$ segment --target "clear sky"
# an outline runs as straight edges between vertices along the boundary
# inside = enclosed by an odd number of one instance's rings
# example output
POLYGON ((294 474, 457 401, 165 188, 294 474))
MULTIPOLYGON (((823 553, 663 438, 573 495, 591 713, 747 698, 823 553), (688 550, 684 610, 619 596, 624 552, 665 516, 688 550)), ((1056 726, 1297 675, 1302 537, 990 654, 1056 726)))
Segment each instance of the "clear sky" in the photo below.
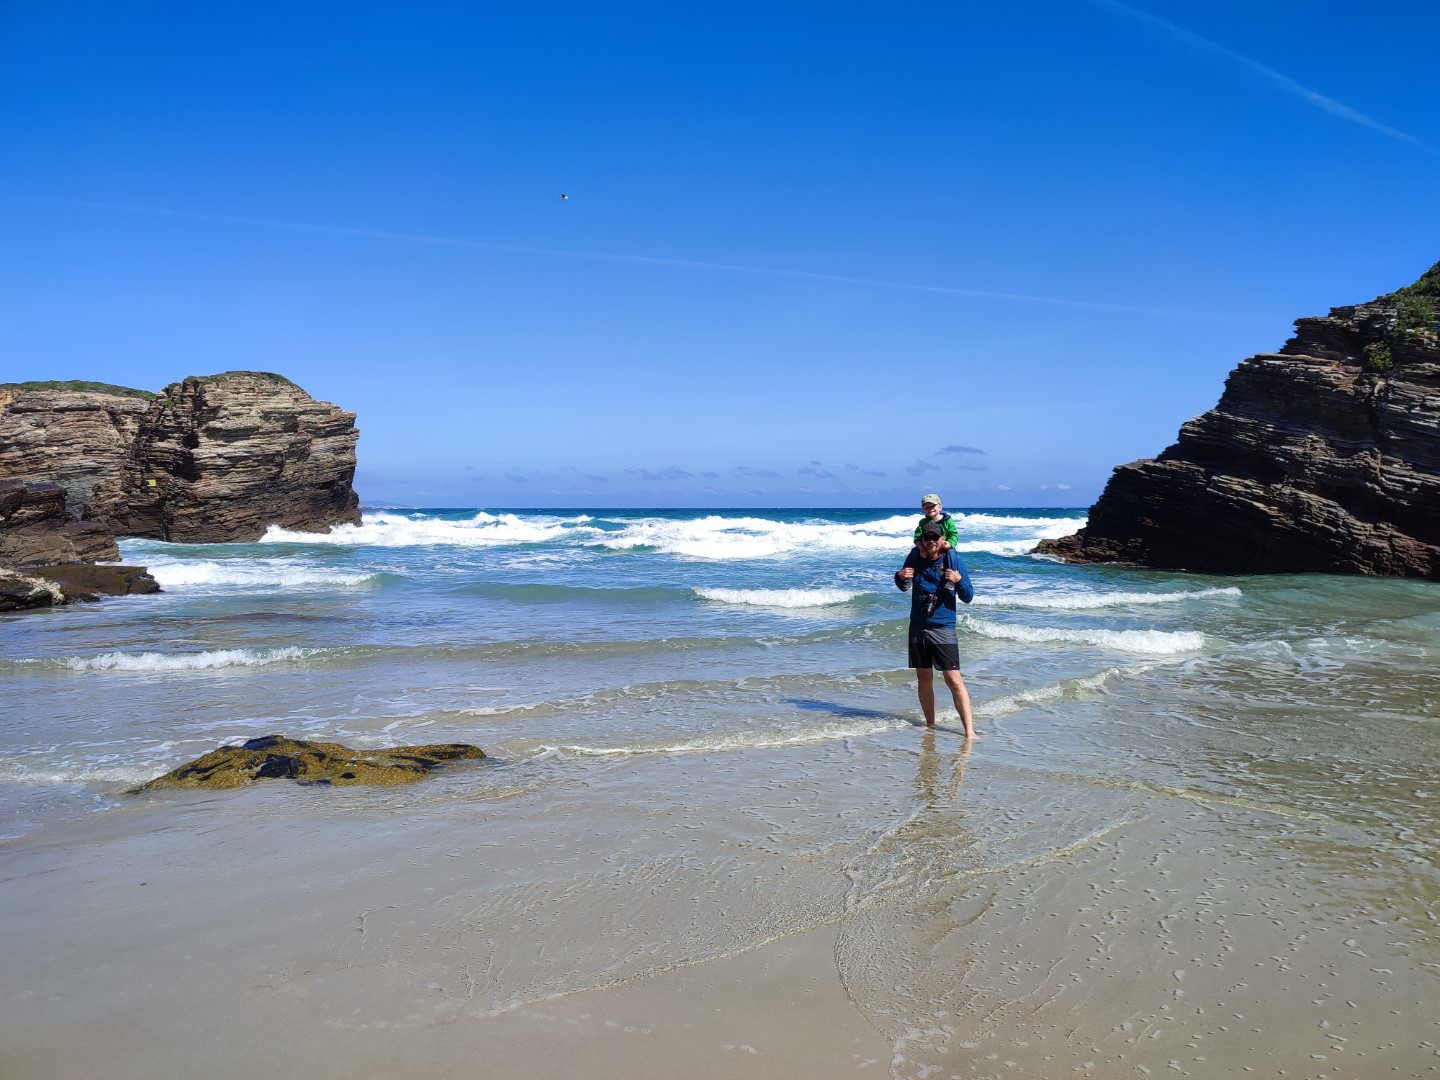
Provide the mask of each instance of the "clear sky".
POLYGON ((1431 1, 1251 0, 1007 0, 1003 3, 599 2, 0 0, 0 381, 77 378, 155 389, 191 373, 272 370, 360 415, 358 490, 366 503, 475 506, 903 506, 936 489, 951 506, 1088 506, 1115 465, 1161 451, 1185 420, 1213 406, 1237 361, 1284 344, 1295 318, 1366 300, 1414 279, 1440 257, 1440 6, 1431 1))

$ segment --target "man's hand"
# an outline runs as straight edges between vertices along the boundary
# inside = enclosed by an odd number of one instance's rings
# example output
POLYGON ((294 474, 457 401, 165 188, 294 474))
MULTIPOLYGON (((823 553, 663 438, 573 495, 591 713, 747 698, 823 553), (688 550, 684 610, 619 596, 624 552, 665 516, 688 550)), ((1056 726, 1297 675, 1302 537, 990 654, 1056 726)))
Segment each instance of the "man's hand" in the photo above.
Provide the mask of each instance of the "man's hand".
POLYGON ((897 576, 902 579, 907 580, 913 579, 915 572, 914 567, 904 567, 899 571, 897 576))
POLYGON ((944 570, 945 581, 953 584, 957 583, 961 580, 961 576, 958 571, 951 569, 944 570))

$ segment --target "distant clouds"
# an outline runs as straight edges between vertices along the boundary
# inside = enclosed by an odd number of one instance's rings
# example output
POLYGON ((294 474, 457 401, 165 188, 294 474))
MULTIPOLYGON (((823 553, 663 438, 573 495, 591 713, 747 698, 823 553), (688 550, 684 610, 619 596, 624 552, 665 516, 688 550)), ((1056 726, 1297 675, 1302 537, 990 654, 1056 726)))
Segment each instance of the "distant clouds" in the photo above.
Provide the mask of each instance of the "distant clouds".
POLYGON ((664 481, 689 480, 694 478, 694 474, 674 466, 670 466, 658 471, 654 471, 647 469, 624 469, 625 475, 645 481, 664 481))
MULTIPOLYGON (((903 464, 894 462, 840 463, 812 459, 785 469, 744 464, 715 468, 688 468, 675 464, 659 467, 636 466, 607 468, 605 472, 589 472, 572 464, 533 469, 493 467, 482 472, 474 465, 461 466, 460 477, 473 497, 524 502, 527 494, 542 493, 559 500, 570 497, 574 505, 586 505, 585 498, 680 500, 705 497, 722 506, 730 499, 773 498, 784 500, 842 497, 883 502, 909 503, 915 492, 912 487, 953 492, 952 501, 958 501, 959 491, 1009 491, 1006 485, 977 486, 975 478, 964 481, 963 476, 991 471, 986 450, 972 446, 951 443, 903 464)), ((1070 491, 1065 483, 1049 483, 1028 490, 1054 493, 1070 491)))
POLYGON ((1160 30, 1195 50, 1219 57, 1259 75, 1289 94, 1319 108, 1329 114, 1371 129, 1390 138, 1412 145, 1432 155, 1440 156, 1440 152, 1417 137, 1384 124, 1352 108, 1307 87, 1259 62, 1157 16, 1116 0, 1092 0, 1096 5, 1160 30))
MULTIPOLYGON (((911 464, 906 466, 904 471, 911 476, 920 477, 940 473, 957 471, 980 472, 988 471, 989 467, 985 462, 973 460, 965 460, 940 464, 926 459, 917 459, 911 464)), ((953 445, 936 450, 935 455, 984 455, 985 451, 977 448, 953 445)))

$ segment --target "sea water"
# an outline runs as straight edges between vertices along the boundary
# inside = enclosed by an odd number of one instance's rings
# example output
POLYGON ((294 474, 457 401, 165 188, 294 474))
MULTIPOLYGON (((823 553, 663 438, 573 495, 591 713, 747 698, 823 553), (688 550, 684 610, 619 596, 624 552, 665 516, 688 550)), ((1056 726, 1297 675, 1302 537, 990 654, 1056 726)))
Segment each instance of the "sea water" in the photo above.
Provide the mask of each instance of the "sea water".
MULTIPOLYGON (((1147 1038, 1208 964, 1237 1015, 1275 988, 1228 965, 1236 953, 1285 957, 1327 933, 1337 953, 1306 954, 1314 971, 1347 969, 1349 989, 1306 987, 1318 1003, 1367 993, 1405 1020, 1440 968, 1437 934, 1440 587, 1430 583, 1317 576, 1218 577, 1061 563, 1029 554, 1039 539, 1072 533, 1085 519, 1075 510, 964 510, 953 512, 977 595, 959 617, 960 652, 981 739, 967 752, 943 692, 939 732, 923 733, 905 656, 909 598, 893 585, 919 515, 896 511, 496 511, 367 508, 363 523, 320 535, 271 529, 259 544, 186 546, 127 539, 123 561, 150 567, 162 594, 0 618, 0 852, 108 814, 122 833, 222 821, 260 833, 280 822, 366 824, 368 851, 407 853, 435 874, 426 893, 367 912, 367 928, 412 942, 388 1001, 405 999, 414 982, 443 989, 425 1008, 488 1015, 547 997, 737 952, 830 921, 841 927, 836 962, 850 998, 916 1068, 954 1068, 968 1049, 955 1018, 979 1024, 1024 1000, 1056 1028, 1097 1023, 1118 1057, 1147 1038), (401 789, 302 789, 282 784, 216 798, 126 791, 217 746, 271 733, 369 747, 442 742, 477 743, 490 757, 401 789), (1083 1018, 1109 964, 1137 997, 1124 1020, 1083 1018), (984 933, 1008 919, 1010 942, 984 933), (1149 931, 1114 934, 1137 918, 1149 931)), ((1425 1059, 1427 1034, 1373 1039, 1372 1056, 1406 1069, 1425 1059)), ((354 936, 316 943, 338 970, 364 963, 354 936)), ((1337 1014, 1298 1055, 1337 1053, 1345 1016, 1337 1014)), ((1191 1058, 1209 1018, 1176 1029, 1191 1058)), ((370 1001, 353 1022, 400 1022, 370 1001)))

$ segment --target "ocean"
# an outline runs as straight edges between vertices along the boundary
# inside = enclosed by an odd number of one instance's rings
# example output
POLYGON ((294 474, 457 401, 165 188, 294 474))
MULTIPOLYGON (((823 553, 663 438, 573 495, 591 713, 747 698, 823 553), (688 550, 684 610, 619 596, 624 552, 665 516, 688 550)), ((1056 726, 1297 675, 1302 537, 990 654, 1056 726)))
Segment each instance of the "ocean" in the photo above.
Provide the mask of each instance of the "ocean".
MULTIPOLYGON (((834 974, 857 1013, 891 1045, 894 1076, 1049 1075, 1090 1064, 1238 1076, 1255 1061, 1300 1075, 1428 1075, 1436 1070, 1440 881, 1439 585, 1421 582, 1314 576, 1227 578, 1061 563, 1027 554, 1038 540, 1075 531, 1083 510, 952 510, 977 595, 959 618, 960 652, 980 738, 967 749, 942 692, 939 730, 923 732, 905 657, 909 599, 892 584, 919 513, 882 510, 457 510, 366 508, 363 523, 319 535, 271 530, 260 544, 195 546, 123 540, 123 561, 150 567, 164 593, 0 618, 0 853, 12 897, 34 883, 12 869, 75 841, 97 865, 134 867, 147 885, 202 863, 215 892, 201 905, 221 925, 288 909, 235 867, 260 863, 339 890, 284 968, 330 1024, 353 1029, 474 1021, 750 951, 822 927, 834 927, 834 974), (467 741, 490 755, 401 789, 321 789, 274 783, 239 792, 129 794, 128 790, 220 745, 272 733, 366 747, 467 741), (344 1017, 313 997, 346 984, 344 1017)), ((16 994, 61 977, 23 948, 0 988, 16 994)), ((194 933, 214 932, 186 877, 194 933)), ((279 970, 261 955, 236 982, 279 970)), ((205 993, 178 975, 160 993, 205 993)))

